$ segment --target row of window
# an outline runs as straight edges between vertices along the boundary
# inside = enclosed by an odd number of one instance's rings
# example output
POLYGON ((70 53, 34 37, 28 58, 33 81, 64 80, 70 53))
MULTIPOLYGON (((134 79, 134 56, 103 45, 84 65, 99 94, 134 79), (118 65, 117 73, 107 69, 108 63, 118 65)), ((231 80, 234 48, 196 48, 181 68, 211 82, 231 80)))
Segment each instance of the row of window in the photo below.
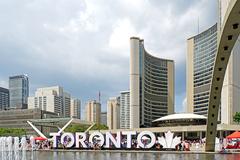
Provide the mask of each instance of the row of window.
POLYGON ((143 78, 146 78, 150 80, 154 80, 157 82, 155 83, 162 82, 167 82, 168 78, 167 75, 160 75, 156 76, 151 74, 152 73, 146 72, 145 73, 145 77, 143 78))
POLYGON ((165 89, 166 91, 167 87, 168 89, 167 82, 160 82, 152 80, 150 80, 147 78, 146 77, 144 83, 145 81, 145 85, 146 83, 149 87, 150 86, 157 88, 165 89))
POLYGON ((217 31, 217 25, 214 25, 214 26, 210 28, 204 32, 194 37, 194 43, 202 43, 210 38, 214 36, 218 36, 216 35, 217 31))
POLYGON ((160 96, 168 96, 168 93, 166 92, 161 91, 163 90, 154 90, 156 89, 152 90, 151 88, 147 87, 143 89, 146 89, 144 91, 149 94, 151 95, 160 96))

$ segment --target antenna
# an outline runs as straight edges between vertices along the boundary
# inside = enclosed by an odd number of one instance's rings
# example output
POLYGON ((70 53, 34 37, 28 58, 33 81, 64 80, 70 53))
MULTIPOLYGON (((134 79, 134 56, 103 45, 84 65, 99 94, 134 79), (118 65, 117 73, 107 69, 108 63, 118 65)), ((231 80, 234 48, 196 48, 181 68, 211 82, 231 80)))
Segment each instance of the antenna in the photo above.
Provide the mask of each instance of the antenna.
POLYGON ((100 104, 101 98, 101 92, 99 90, 99 93, 98 98, 100 104))
POLYGON ((198 35, 199 33, 199 15, 198 18, 197 22, 198 24, 197 23, 198 27, 198 35))

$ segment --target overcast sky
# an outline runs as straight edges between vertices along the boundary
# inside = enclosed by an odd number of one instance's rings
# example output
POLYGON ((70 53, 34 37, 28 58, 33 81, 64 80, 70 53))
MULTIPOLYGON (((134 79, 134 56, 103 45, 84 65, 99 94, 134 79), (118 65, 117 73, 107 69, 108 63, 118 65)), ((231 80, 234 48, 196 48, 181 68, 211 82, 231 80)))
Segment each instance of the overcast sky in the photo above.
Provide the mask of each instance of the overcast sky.
POLYGON ((175 111, 180 112, 184 111, 184 101, 186 93, 186 39, 198 33, 198 17, 199 19, 199 28, 200 32, 215 24, 217 19, 217 0, 84 0, 0 0, 0 70, 0 86, 4 87, 8 87, 8 77, 12 75, 21 74, 28 74, 30 82, 30 95, 34 94, 36 88, 56 85, 60 85, 73 96, 82 100, 83 110, 87 100, 97 99, 98 95, 98 91, 101 91, 103 106, 102 110, 106 110, 106 101, 109 97, 118 96, 120 91, 129 90, 129 38, 132 36, 138 36, 144 39, 146 51, 156 56, 175 60, 175 111))

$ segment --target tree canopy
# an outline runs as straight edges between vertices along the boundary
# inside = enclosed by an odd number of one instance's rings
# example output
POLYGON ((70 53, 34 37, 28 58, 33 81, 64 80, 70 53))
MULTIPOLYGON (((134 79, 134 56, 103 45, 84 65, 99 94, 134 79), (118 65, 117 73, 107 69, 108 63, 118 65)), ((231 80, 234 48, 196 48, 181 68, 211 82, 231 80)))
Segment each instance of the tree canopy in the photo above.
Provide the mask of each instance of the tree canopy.
POLYGON ((26 130, 21 128, 0 128, 0 136, 16 136, 20 137, 21 136, 26 135, 26 130))
MULTIPOLYGON (((90 126, 88 125, 71 124, 70 126, 66 128, 66 132, 70 132, 72 133, 79 132, 83 132, 87 130, 90 126)), ((109 128, 105 125, 101 124, 96 124, 89 130, 106 130, 109 128)))
POLYGON ((234 122, 237 122, 239 125, 240 121, 240 112, 236 112, 234 116, 233 117, 234 122))
POLYGON ((108 128, 106 125, 102 124, 96 124, 89 130, 107 130, 108 128))

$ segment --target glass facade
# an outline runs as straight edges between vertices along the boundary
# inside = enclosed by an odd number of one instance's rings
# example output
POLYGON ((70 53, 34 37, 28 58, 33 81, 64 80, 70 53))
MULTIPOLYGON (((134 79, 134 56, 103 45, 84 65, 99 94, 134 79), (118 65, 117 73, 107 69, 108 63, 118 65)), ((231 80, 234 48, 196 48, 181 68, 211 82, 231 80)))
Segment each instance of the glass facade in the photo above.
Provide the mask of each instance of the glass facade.
POLYGON ((25 75, 21 75, 17 76, 14 76, 9 78, 9 83, 10 101, 10 108, 15 109, 22 109, 27 108, 27 99, 29 95, 29 84, 28 77, 25 75))
POLYGON ((174 61, 165 59, 158 58, 153 56, 146 51, 144 47, 144 40, 137 37, 131 37, 130 40, 130 128, 149 127, 153 127, 153 121, 174 112, 174 61))
POLYGON ((193 65, 193 71, 194 75, 193 84, 194 85, 193 112, 197 114, 203 115, 207 115, 208 109, 208 105, 210 86, 213 70, 216 52, 217 50, 217 24, 216 24, 203 32, 194 37, 194 44, 193 65))
POLYGON ((147 53, 144 48, 144 44, 143 41, 140 41, 139 51, 140 63, 139 71, 140 97, 140 127, 149 127, 153 126, 152 121, 164 116, 168 115, 168 63, 170 60, 161 59, 153 56, 147 53))
POLYGON ((5 110, 9 108, 9 90, 4 88, 0 87, 0 110, 5 110))

